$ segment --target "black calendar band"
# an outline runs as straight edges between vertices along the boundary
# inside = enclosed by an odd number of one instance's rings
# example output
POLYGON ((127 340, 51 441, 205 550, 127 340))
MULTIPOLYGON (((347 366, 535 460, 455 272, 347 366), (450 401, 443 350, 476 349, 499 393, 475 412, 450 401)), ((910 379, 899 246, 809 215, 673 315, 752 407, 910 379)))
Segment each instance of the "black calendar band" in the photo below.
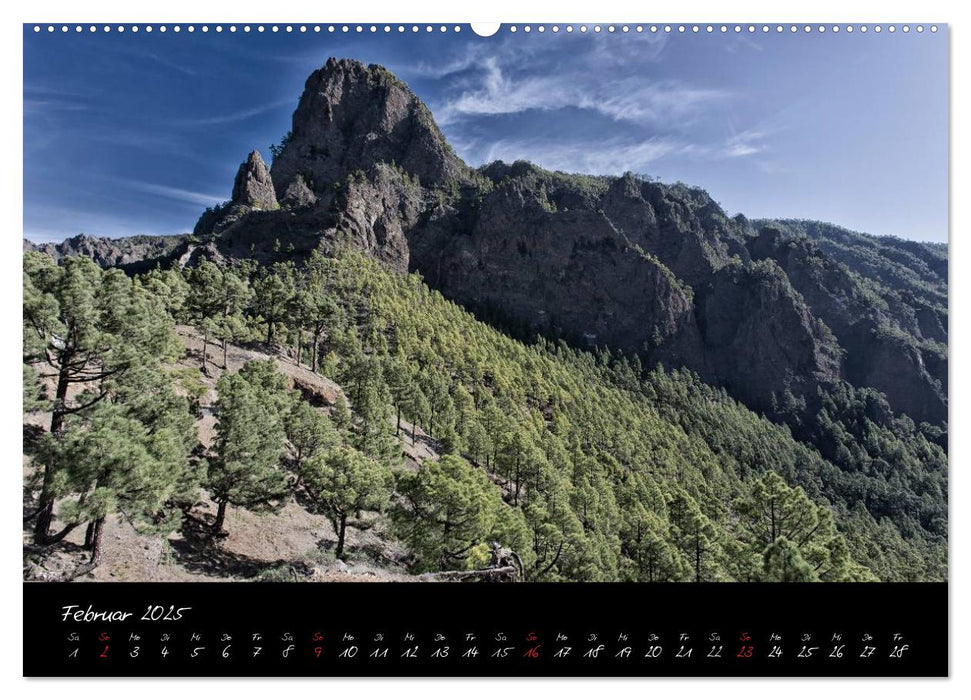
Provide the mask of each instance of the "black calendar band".
POLYGON ((25 585, 24 675, 29 676, 615 676, 947 676, 947 583, 839 584, 520 584, 333 583, 325 584, 234 583, 29 583, 25 585))

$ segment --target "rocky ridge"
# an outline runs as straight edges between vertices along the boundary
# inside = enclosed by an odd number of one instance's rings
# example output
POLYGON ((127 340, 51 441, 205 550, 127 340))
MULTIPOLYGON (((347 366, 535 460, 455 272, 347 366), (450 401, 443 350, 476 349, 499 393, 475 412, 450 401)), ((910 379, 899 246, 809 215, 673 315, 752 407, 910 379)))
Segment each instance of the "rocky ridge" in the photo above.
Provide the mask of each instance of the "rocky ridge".
MULTIPOLYGON (((850 255, 836 255, 797 226, 729 217, 702 189, 651 182, 634 176, 600 177, 548 172, 526 162, 495 163, 472 170, 455 155, 421 100, 385 68, 332 58, 309 77, 293 118, 293 125, 268 169, 256 151, 240 166, 230 201, 203 214, 193 232, 198 242, 84 239, 57 252, 89 254, 102 264, 131 264, 139 259, 252 258, 267 262, 350 244, 399 272, 417 271, 444 295, 514 332, 564 338, 576 344, 639 354, 645 362, 687 367, 712 384, 723 386, 753 408, 771 413, 786 396, 812 403, 819 392, 843 382, 884 392, 894 411, 907 413, 917 421, 947 421, 946 355, 947 319, 938 306, 904 294, 875 300, 872 284, 888 285, 862 263, 852 267, 850 255)), ((907 277, 911 258, 899 257, 888 270, 907 277)), ((932 254, 920 265, 940 266, 932 254)))

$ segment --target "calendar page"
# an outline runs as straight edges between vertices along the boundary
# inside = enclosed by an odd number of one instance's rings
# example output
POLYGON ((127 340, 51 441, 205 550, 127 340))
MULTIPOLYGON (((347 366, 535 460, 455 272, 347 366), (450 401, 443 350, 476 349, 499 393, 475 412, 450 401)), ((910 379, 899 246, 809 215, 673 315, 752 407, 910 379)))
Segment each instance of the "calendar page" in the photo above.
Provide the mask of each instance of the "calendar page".
POLYGON ((24 24, 23 29, 23 504, 24 676, 946 676, 948 672, 948 27, 943 24, 548 24, 460 24, 24 24))

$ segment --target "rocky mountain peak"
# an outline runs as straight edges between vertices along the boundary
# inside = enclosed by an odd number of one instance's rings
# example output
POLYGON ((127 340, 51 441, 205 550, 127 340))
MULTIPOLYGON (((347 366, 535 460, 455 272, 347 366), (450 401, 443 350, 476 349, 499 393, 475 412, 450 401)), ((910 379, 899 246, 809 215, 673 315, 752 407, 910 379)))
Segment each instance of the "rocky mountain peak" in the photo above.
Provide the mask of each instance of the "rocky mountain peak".
MULTIPOLYGON (((868 239, 824 250, 791 223, 750 222, 741 216, 730 217, 704 189, 627 174, 617 177, 551 172, 527 161, 490 163, 473 172, 453 153, 425 105, 405 84, 381 66, 333 58, 309 77, 287 134, 269 169, 255 151, 239 169, 231 202, 206 211, 194 231, 214 256, 272 261, 331 251, 348 243, 397 272, 417 271, 444 296, 526 338, 542 334, 585 347, 597 345, 640 356, 644 363, 690 368, 705 382, 724 387, 752 408, 773 411, 780 396, 796 396, 808 407, 823 391, 845 382, 882 391, 892 407, 918 420, 946 420, 946 276, 946 258, 929 249, 868 239), (890 292, 904 283, 904 277, 921 281, 905 297, 890 292), (877 265, 884 277, 864 280, 877 265), (906 271, 899 270, 899 260, 913 261, 906 271), (856 266, 854 275, 835 255, 856 266), (877 245, 888 253, 874 256, 877 245)), ((848 234, 819 230, 818 235, 842 238, 848 234)))
POLYGON ((235 179, 232 195, 232 203, 249 207, 253 209, 268 210, 277 208, 278 204, 270 172, 258 151, 253 150, 240 166, 235 179))
POLYGON ((277 194, 281 199, 299 175, 316 195, 354 171, 367 171, 376 163, 395 164, 426 186, 438 186, 450 181, 468 179, 468 168, 453 152, 435 123, 428 108, 408 87, 383 67, 350 60, 330 58, 324 66, 310 75, 293 117, 291 131, 284 140, 281 151, 273 160, 272 173, 277 194))

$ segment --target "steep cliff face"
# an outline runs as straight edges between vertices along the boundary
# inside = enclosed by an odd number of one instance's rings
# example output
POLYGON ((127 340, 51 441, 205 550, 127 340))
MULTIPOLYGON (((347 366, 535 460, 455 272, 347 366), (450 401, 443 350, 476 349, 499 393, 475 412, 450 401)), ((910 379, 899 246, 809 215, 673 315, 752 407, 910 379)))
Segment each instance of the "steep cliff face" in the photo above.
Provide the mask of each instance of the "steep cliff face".
MULTIPOLYGON (((779 267, 770 261, 749 265, 736 262, 719 269, 699 293, 697 304, 697 317, 702 339, 704 360, 702 376, 710 381, 723 384, 735 395, 747 403, 762 410, 771 410, 788 392, 794 396, 813 397, 816 389, 831 386, 840 380, 842 373, 840 350, 833 335, 823 322, 816 317, 779 267)), ((676 353, 667 360, 669 364, 677 363, 676 353)))
MULTIPOLYGON (((921 347, 922 334, 918 319, 924 311, 927 322, 938 320, 927 306, 912 309, 899 297, 892 306, 845 265, 830 258, 810 238, 789 236, 780 228, 765 226, 749 242, 749 249, 754 260, 771 260, 785 272, 787 278, 805 300, 812 312, 832 330, 846 354, 844 377, 853 385, 874 387, 884 393, 895 409, 936 422, 947 420, 946 375, 946 357, 940 358, 933 346, 921 347)), ((940 323, 932 323, 930 339, 938 341, 944 331, 940 323)))
POLYGON ((601 202, 603 215, 633 242, 665 262, 676 275, 692 286, 707 281, 716 270, 728 262, 732 255, 738 255, 747 260, 743 228, 736 222, 728 218, 704 191, 683 186, 671 186, 639 180, 628 174, 613 181, 601 202))
POLYGON ((367 173, 355 172, 317 196, 309 190, 300 176, 286 187, 282 205, 276 201, 274 183, 258 154, 254 152, 240 167, 231 201, 203 213, 193 232, 204 242, 193 255, 227 259, 251 257, 265 261, 287 257, 302 259, 315 250, 330 252, 336 245, 351 244, 399 272, 407 272, 409 252, 403 229, 417 218, 421 191, 401 170, 379 162, 371 166, 367 173))
POLYGON ((240 167, 234 182, 232 201, 242 206, 246 206, 256 210, 273 210, 279 207, 270 173, 258 151, 252 151, 245 162, 240 167))
POLYGON ((424 186, 442 186, 467 177, 467 167, 452 152, 425 105, 395 76, 379 65, 366 66, 356 61, 332 59, 309 77, 293 118, 291 131, 284 140, 282 150, 273 162, 272 173, 278 196, 282 198, 299 176, 311 191, 318 194, 354 171, 368 171, 374 163, 396 164, 409 174, 418 177, 424 186))
POLYGON ((554 202, 563 194, 552 185, 541 198, 524 177, 502 179, 465 220, 456 212, 410 236, 414 268, 422 272, 428 282, 446 294, 490 318, 498 318, 517 327, 555 337, 564 336, 584 346, 602 345, 626 349, 655 335, 669 337, 691 322, 691 292, 661 261, 646 254, 609 223, 606 217, 590 208, 560 209, 554 202), (461 230, 449 230, 444 224, 466 223, 461 230))
POLYGON ((240 165, 231 201, 203 214, 194 232, 201 242, 191 255, 271 261, 351 244, 399 272, 416 271, 446 296, 510 330, 564 338, 582 347, 605 346, 673 367, 687 367, 757 409, 771 412, 779 403, 798 404, 843 381, 884 391, 895 411, 905 411, 916 420, 946 421, 946 250, 942 267, 939 252, 886 241, 870 251, 869 241, 815 228, 819 245, 810 243, 807 222, 771 225, 729 217, 703 190, 633 178, 555 174, 524 162, 494 163, 472 170, 455 155, 420 99, 384 68, 332 58, 308 79, 288 133, 268 170, 257 152, 240 165))

